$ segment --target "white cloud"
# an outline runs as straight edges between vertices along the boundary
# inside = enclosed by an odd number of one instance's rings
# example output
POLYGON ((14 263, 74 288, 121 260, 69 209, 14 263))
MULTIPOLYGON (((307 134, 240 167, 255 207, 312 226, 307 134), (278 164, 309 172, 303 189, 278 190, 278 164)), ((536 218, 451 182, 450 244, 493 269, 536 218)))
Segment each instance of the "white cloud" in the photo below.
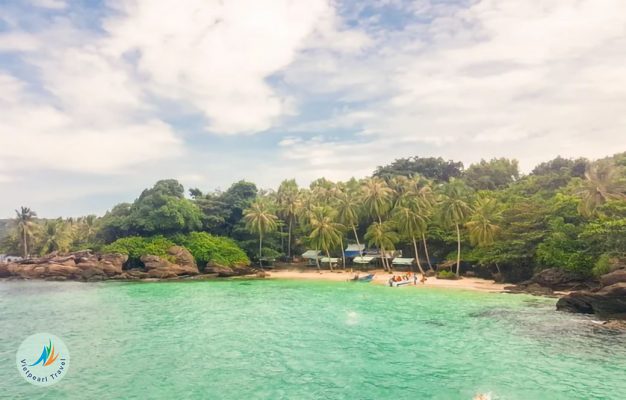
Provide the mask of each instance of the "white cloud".
MULTIPOLYGON (((326 32, 332 30, 333 9, 326 0, 296 1, 281 0, 233 1, 186 0, 183 4, 176 0, 143 0, 120 5, 120 16, 108 19, 105 24, 108 33, 107 50, 116 57, 131 53, 137 54, 137 70, 145 80, 145 87, 156 95, 185 103, 204 114, 209 119, 208 130, 224 134, 255 133, 268 129, 288 110, 287 97, 279 95, 266 81, 269 76, 290 64, 308 36, 313 33, 319 24, 323 24, 326 32)), ((354 41, 351 37, 345 41, 354 41)))
MULTIPOLYGON (((569 2, 483 0, 474 3, 468 8, 435 6, 421 2, 415 12, 434 12, 437 17, 429 24, 411 24, 400 32, 376 31, 377 49, 364 55, 335 57, 331 52, 307 55, 286 72, 288 81, 311 93, 332 93, 347 101, 367 102, 365 106, 338 108, 329 119, 308 124, 319 128, 350 127, 368 137, 367 143, 353 148, 377 148, 371 143, 402 143, 403 149, 422 155, 435 149, 438 154, 468 162, 500 155, 520 158, 523 169, 529 170, 535 163, 557 155, 597 157, 626 149, 626 71, 626 3, 619 0, 584 0, 569 2)), ((323 153, 329 158, 342 157, 342 146, 334 146, 331 154, 323 153)), ((313 162, 303 160, 307 169, 313 162)))

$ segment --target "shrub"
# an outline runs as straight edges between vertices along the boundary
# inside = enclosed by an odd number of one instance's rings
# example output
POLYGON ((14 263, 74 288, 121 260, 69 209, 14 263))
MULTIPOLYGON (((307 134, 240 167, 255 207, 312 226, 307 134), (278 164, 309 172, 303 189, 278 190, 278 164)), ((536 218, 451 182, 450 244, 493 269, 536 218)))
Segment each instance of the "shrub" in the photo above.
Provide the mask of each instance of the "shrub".
POLYGON ((127 267, 139 267, 143 266, 139 258, 144 255, 155 255, 173 261, 171 256, 167 252, 169 248, 176 244, 163 236, 146 237, 131 236, 118 239, 114 242, 102 248, 102 252, 109 253, 117 253, 126 254, 130 257, 127 263, 127 267))
POLYGON ((440 271, 438 271, 436 276, 438 280, 439 279, 445 279, 454 280, 458 279, 458 278, 455 273, 450 271, 444 270, 440 271))
POLYGON ((206 264, 210 262, 225 266, 242 265, 248 265, 250 261, 245 253, 233 240, 229 238, 211 235, 205 232, 193 232, 187 235, 177 235, 172 238, 177 244, 184 246, 191 252, 200 268, 203 269, 206 264))

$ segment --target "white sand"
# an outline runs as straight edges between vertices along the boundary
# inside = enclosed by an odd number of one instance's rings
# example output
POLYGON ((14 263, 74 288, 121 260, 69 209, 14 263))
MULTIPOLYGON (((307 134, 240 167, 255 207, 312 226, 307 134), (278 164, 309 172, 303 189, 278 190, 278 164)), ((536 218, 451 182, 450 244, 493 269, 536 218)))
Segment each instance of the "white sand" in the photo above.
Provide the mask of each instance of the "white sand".
MULTIPOLYGON (((415 287, 412 283, 408 286, 413 288, 428 287, 450 288, 472 290, 494 292, 502 292, 505 285, 489 280, 474 278, 464 277, 458 280, 452 280, 438 279, 434 277, 429 277, 423 285, 419 281, 422 275, 418 275, 418 282, 415 287)), ((308 270, 293 269, 285 270, 281 269, 269 271, 269 279, 288 279, 311 280, 346 281, 352 278, 356 272, 352 272, 339 270, 332 272, 325 270, 320 274, 316 270, 306 269, 308 270)), ((373 283, 387 285, 391 275, 383 270, 374 270, 365 272, 359 272, 360 276, 375 273, 373 283)), ((403 275, 403 272, 397 272, 396 275, 403 275)))

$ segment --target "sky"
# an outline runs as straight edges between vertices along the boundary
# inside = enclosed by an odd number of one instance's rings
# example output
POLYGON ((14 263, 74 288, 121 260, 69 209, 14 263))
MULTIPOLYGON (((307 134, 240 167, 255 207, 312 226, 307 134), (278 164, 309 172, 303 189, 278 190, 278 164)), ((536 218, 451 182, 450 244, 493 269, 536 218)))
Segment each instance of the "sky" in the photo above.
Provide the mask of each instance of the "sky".
POLYGON ((302 186, 321 176, 335 181, 370 175, 377 166, 408 156, 439 156, 468 164, 493 157, 516 158, 523 172, 556 156, 597 158, 626 150, 626 0, 361 0, 339 1, 315 0, 0 0, 0 217, 11 217, 18 206, 29 206, 43 217, 101 214, 118 202, 131 201, 159 179, 177 178, 183 185, 209 191, 228 188, 231 183, 245 178, 266 189, 294 176, 302 186))

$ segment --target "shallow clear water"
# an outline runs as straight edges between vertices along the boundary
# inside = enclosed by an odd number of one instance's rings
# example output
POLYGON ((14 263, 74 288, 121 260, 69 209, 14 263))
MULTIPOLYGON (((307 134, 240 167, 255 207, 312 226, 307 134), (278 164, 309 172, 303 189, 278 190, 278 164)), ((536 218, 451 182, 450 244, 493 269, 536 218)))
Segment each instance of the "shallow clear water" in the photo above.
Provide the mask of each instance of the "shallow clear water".
POLYGON ((626 399, 626 335, 599 329, 586 317, 554 312, 554 300, 527 296, 437 289, 392 288, 366 284, 284 281, 234 281, 138 283, 0 282, 0 398, 17 399, 351 399, 471 399, 476 392, 490 392, 493 399, 626 399), (65 380, 46 388, 32 386, 19 377, 15 364, 15 353, 22 340, 34 332, 50 332, 64 339, 71 353, 71 366, 65 380))

